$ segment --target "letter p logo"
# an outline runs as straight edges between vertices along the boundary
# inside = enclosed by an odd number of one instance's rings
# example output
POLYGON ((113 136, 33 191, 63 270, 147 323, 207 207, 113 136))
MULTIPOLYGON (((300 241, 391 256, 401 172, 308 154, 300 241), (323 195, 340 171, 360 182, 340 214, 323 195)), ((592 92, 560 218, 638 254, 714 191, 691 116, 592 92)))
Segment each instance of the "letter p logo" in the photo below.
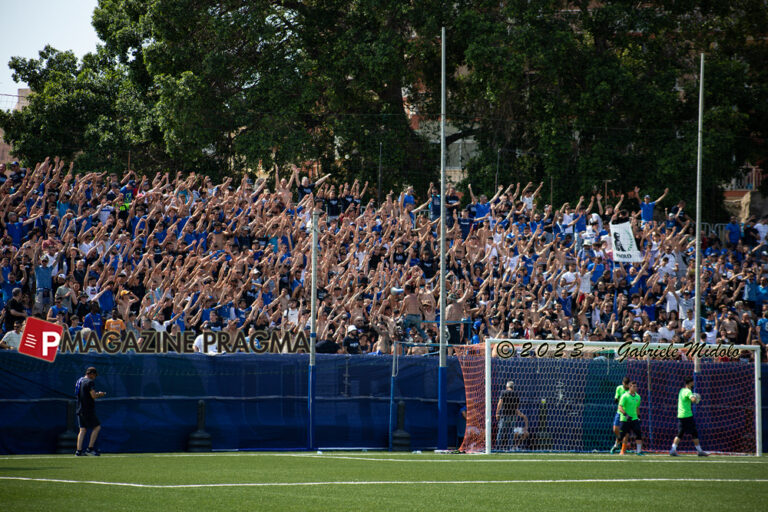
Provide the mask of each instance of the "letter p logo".
POLYGON ((43 357, 48 357, 48 348, 53 348, 53 356, 55 359, 55 355, 58 349, 59 343, 61 338, 60 334, 54 331, 43 331, 42 336, 42 353, 43 357))
POLYGON ((47 361, 52 363, 55 359, 61 338, 62 330, 61 326, 38 319, 33 317, 29 317, 26 322, 19 348, 19 352, 26 355, 47 361))

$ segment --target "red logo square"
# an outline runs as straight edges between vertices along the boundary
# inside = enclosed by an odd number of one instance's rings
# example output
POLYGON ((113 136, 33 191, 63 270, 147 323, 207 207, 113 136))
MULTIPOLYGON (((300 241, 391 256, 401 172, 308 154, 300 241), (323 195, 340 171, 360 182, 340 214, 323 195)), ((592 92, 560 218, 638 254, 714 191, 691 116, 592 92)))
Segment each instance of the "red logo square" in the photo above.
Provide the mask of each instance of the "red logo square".
POLYGON ((28 317, 25 326, 18 351, 23 354, 50 362, 54 361, 56 356, 63 329, 61 326, 32 317, 28 317))

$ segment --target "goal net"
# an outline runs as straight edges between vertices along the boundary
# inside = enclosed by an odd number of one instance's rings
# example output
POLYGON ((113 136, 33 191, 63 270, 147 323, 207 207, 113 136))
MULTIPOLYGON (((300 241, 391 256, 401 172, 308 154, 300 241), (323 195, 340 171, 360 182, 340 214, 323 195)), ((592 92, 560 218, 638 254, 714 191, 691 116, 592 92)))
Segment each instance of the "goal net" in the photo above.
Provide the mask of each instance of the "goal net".
MULTIPOLYGON (((703 449, 715 453, 760 454, 760 375, 759 352, 753 346, 723 347, 718 356, 697 361, 687 360, 684 345, 628 343, 507 340, 489 340, 485 343, 456 349, 465 381, 467 425, 462 450, 468 452, 518 451, 605 452, 613 446, 615 436, 612 429, 617 407, 614 398, 617 387, 625 376, 637 383, 641 400, 639 415, 642 427, 643 449, 647 451, 668 451, 677 432, 677 409, 678 393, 686 376, 694 376, 694 391, 702 396, 701 403, 693 407, 694 415, 703 449), (500 400, 508 382, 512 390, 500 400)), ((694 451, 690 436, 686 436, 678 447, 679 452, 694 451)))

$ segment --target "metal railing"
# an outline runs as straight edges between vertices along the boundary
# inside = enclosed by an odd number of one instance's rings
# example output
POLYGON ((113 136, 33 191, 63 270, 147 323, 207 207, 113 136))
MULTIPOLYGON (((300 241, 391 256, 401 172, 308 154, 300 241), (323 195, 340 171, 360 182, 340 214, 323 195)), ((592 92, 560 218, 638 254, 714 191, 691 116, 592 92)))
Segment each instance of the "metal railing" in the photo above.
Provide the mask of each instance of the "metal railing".
POLYGON ((701 223, 702 229, 706 234, 713 234, 723 243, 727 242, 726 228, 726 224, 722 223, 711 224, 709 223, 701 223))
POLYGON ((741 176, 732 178, 729 183, 725 184, 724 188, 729 191, 738 190, 757 190, 763 179, 763 173, 761 168, 753 166, 746 166, 745 168, 746 172, 741 176))

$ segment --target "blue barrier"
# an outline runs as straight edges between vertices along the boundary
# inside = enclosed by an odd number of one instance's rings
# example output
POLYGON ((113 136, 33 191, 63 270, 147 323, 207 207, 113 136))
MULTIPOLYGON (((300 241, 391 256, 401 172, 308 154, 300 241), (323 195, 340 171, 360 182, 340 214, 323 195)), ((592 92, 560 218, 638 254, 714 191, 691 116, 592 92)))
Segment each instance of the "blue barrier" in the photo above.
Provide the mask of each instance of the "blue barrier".
MULTIPOLYGON (((57 437, 66 429, 66 402, 74 399, 74 383, 89 365, 100 369, 96 388, 110 393, 96 405, 103 427, 99 445, 104 452, 161 452, 186 450, 188 435, 196 429, 196 408, 199 398, 207 402, 206 430, 212 435, 213 449, 306 449, 308 355, 235 354, 212 357, 200 355, 140 355, 60 354, 53 365, 13 352, 0 352, 0 453, 50 453, 56 450, 57 437)), ((387 449, 390 415, 390 380, 392 364, 391 356, 359 356, 317 355, 315 444, 319 447, 387 449)), ((400 357, 393 402, 406 401, 406 430, 412 435, 412 449, 428 449, 436 447, 438 427, 438 357, 400 357)), ((456 358, 447 360, 448 445, 454 444, 457 418, 464 399, 463 377, 456 358)), ((611 402, 599 411, 584 410, 585 423, 596 421, 583 437, 586 449, 604 441, 604 417, 612 417, 614 406, 611 402), (600 431, 600 440, 587 434, 600 431)), ((606 395, 611 396, 617 376, 595 371, 590 378, 605 380, 606 395)), ((763 431, 768 435, 768 406, 763 406, 763 431)), ((763 395, 768 397, 768 383, 763 382, 763 395)))
MULTIPOLYGON (((211 434, 213 449, 305 449, 307 441, 307 409, 308 355, 277 354, 269 355, 232 354, 213 357, 200 355, 141 355, 60 354, 53 365, 17 353, 3 352, 0 356, 0 453, 49 453, 56 449, 57 436, 66 429, 66 402, 74 399, 74 384, 88 366, 98 367, 97 389, 108 391, 108 397, 97 402, 97 413, 103 425, 99 443, 104 452, 150 452, 185 451, 189 434, 196 429, 196 402, 203 398, 207 402, 206 430, 211 434)), ((390 356, 352 356, 318 355, 316 371, 316 422, 315 443, 319 447, 386 449, 388 445, 391 360, 390 356)), ((435 447, 437 432, 437 357, 405 357, 400 359, 394 398, 407 402, 406 429, 411 433, 414 450, 435 447)), ((449 430, 455 438, 455 423, 465 396, 458 362, 450 362, 448 398, 451 411, 449 430)))

